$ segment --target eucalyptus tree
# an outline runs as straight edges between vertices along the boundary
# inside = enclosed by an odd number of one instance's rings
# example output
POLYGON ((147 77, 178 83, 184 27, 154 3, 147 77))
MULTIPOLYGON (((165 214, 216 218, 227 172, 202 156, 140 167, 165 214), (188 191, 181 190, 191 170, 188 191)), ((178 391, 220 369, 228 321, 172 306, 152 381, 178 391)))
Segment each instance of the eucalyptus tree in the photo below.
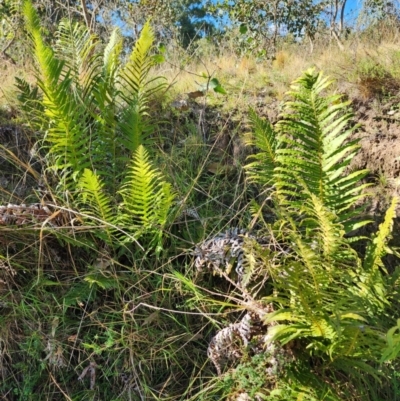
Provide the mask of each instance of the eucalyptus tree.
POLYGON ((316 33, 322 28, 328 28, 331 37, 337 41, 339 47, 343 49, 342 38, 346 30, 346 14, 348 6, 348 0, 305 0, 301 1, 291 0, 238 0, 234 2, 227 0, 208 0, 208 5, 214 12, 216 16, 221 16, 221 21, 228 16, 232 23, 240 25, 240 32, 245 35, 248 43, 260 45, 264 51, 273 53, 276 46, 277 40, 280 35, 289 33, 298 38, 309 38, 312 50, 316 33))
POLYGON ((323 8, 321 2, 316 2, 312 0, 297 1, 291 0, 274 0, 270 1, 256 0, 238 0, 233 3, 228 0, 222 0, 211 6, 216 13, 222 16, 227 14, 233 23, 239 23, 241 33, 247 35, 249 44, 254 42, 261 43, 265 51, 269 51, 274 49, 276 45, 277 39, 283 31, 290 33, 298 37, 305 35, 312 39, 315 35, 316 30, 318 26, 319 18, 323 8))

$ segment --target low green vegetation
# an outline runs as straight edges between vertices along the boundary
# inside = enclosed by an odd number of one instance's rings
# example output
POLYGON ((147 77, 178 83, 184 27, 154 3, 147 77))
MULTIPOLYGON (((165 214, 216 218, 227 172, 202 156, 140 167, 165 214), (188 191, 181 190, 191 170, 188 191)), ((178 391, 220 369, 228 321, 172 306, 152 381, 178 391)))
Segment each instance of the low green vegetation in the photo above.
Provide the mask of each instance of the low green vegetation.
MULTIPOLYGON (((117 28, 104 43, 87 25, 61 18, 51 42, 45 35, 38 12, 30 0, 23 1, 24 24, 35 67, 33 83, 18 77, 14 102, 22 148, 14 148, 5 141, 0 147, 3 164, 13 178, 2 189, 4 204, 0 209, 0 395, 6 400, 148 400, 237 401, 342 400, 391 401, 400 400, 399 371, 400 334, 398 252, 391 242, 398 200, 393 196, 379 221, 367 215, 368 170, 351 165, 360 150, 359 128, 348 100, 336 92, 334 82, 316 68, 305 69, 284 95, 277 118, 268 120, 252 108, 240 111, 249 117, 248 133, 242 136, 245 146, 225 134, 227 128, 219 121, 210 147, 202 115, 191 118, 191 99, 212 94, 216 112, 205 101, 200 110, 208 116, 218 112, 218 102, 232 102, 225 80, 208 71, 198 76, 201 91, 189 93, 189 100, 169 105, 170 88, 160 66, 167 56, 165 46, 155 46, 155 34, 150 22, 145 23, 132 49, 117 28)), ((389 77, 383 64, 371 64, 367 57, 359 67, 360 88, 370 78, 385 84, 368 96, 388 96, 388 90, 396 87, 395 67, 389 77)), ((277 77, 287 66, 288 53, 280 52, 271 67, 277 77)))

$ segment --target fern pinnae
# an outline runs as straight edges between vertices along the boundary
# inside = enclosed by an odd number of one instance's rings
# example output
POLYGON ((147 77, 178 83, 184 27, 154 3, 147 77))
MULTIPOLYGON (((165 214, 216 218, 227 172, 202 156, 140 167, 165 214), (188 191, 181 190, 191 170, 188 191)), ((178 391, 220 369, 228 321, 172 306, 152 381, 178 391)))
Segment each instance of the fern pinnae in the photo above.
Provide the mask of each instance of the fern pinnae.
POLYGON ((43 105, 41 101, 41 95, 38 86, 31 87, 29 83, 23 79, 16 77, 16 85, 18 92, 17 98, 20 105, 20 111, 26 115, 26 120, 30 127, 32 127, 35 131, 40 129, 43 124, 43 117, 44 109, 43 105))
POLYGON ((307 88, 302 88, 299 84, 296 91, 290 92, 295 100, 288 103, 286 109, 289 113, 278 123, 278 127, 288 147, 277 151, 278 164, 285 167, 279 167, 279 185, 282 189, 291 182, 296 182, 293 171, 302 176, 312 194, 316 194, 334 211, 339 214, 353 206, 361 197, 363 186, 354 185, 365 175, 365 171, 359 172, 346 178, 341 176, 359 147, 358 141, 345 142, 353 131, 354 126, 342 132, 352 116, 351 112, 346 113, 348 102, 343 102, 330 107, 331 99, 338 101, 340 97, 336 95, 325 98, 316 97, 322 90, 328 87, 331 81, 321 79, 320 75, 309 71, 298 82, 307 84, 307 88), (353 185, 354 192, 346 191, 346 187, 353 185))
POLYGON ((140 100, 136 97, 132 98, 130 104, 126 106, 120 116, 118 126, 123 134, 121 141, 125 148, 132 152, 132 153, 136 151, 140 145, 146 145, 146 138, 149 133, 148 126, 143 122, 144 116, 143 107, 142 109, 140 105, 140 100))
POLYGON ((311 194, 311 200, 312 204, 310 209, 313 213, 317 222, 318 229, 322 236, 316 241, 322 244, 323 256, 330 269, 330 263, 336 256, 339 247, 341 246, 342 242, 341 238, 344 234, 343 227, 337 222, 337 218, 335 214, 331 212, 331 210, 326 207, 317 196, 311 194))
POLYGON ((354 125, 351 129, 346 131, 344 135, 339 135, 348 124, 351 119, 354 115, 351 113, 344 114, 340 116, 338 112, 347 112, 344 108, 329 115, 329 120, 326 119, 321 121, 322 130, 324 134, 325 144, 327 146, 332 143, 332 148, 334 149, 341 145, 344 140, 348 137, 350 133, 354 131, 356 128, 354 125))
POLYGON ((276 138, 276 134, 273 129, 271 124, 266 120, 260 118, 253 109, 250 109, 250 120, 254 128, 254 138, 247 140, 247 145, 255 145, 261 152, 255 155, 249 156, 250 163, 246 165, 246 166, 250 179, 257 181, 261 184, 267 185, 273 181, 273 172, 276 165, 276 150, 278 146, 276 138))
POLYGON ((154 39, 154 33, 148 20, 144 25, 139 38, 136 42, 133 50, 130 55, 128 62, 121 71, 120 75, 121 83, 124 84, 124 92, 126 97, 128 98, 132 96, 132 94, 138 94, 141 89, 145 86, 147 77, 151 67, 152 67, 152 59, 149 55, 149 51, 153 45, 154 39))
POLYGON ((329 176, 330 180, 334 180, 335 178, 340 176, 342 180, 344 177, 342 176, 346 169, 349 165, 354 156, 357 152, 359 148, 358 142, 354 143, 348 143, 341 147, 337 148, 337 150, 330 153, 328 148, 327 154, 324 157, 324 170, 329 176))

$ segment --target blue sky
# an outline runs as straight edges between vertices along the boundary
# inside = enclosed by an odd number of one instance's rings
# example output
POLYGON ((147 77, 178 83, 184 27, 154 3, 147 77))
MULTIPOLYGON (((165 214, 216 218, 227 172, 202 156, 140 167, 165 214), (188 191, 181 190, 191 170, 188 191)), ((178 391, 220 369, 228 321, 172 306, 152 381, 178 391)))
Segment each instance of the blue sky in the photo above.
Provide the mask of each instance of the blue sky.
POLYGON ((356 14, 358 14, 358 10, 360 9, 362 5, 360 1, 361 0, 348 0, 346 6, 346 14, 348 15, 347 17, 351 19, 355 17, 356 14))

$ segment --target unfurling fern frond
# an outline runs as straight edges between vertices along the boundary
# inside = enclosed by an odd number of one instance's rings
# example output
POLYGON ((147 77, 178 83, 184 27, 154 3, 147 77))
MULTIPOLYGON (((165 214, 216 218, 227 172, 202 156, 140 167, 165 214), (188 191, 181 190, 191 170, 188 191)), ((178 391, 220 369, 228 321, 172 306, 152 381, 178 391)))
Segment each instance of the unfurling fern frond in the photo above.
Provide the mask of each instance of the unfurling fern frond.
MULTIPOLYGON (((150 230, 157 228, 157 232, 166 223, 168 212, 171 206, 174 196, 170 185, 163 180, 161 173, 152 166, 149 160, 149 156, 144 147, 140 145, 134 154, 131 165, 125 182, 119 192, 123 200, 121 208, 123 218, 130 220, 130 224, 150 230)), ((124 223, 129 224, 126 220, 124 223)))

